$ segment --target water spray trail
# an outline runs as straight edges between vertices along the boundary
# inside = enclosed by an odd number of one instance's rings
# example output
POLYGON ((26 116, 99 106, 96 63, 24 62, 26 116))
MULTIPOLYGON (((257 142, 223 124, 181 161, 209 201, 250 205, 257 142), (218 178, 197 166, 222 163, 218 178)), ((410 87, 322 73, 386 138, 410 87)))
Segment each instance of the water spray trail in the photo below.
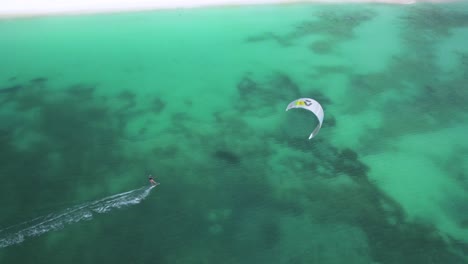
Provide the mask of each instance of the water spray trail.
POLYGON ((94 213, 106 213, 115 208, 120 208, 138 204, 147 197, 154 186, 144 187, 130 191, 106 197, 102 199, 71 207, 59 212, 46 215, 0 230, 0 248, 6 247, 23 242, 26 237, 38 236, 51 231, 58 230, 69 224, 75 223, 84 220, 88 220, 92 219, 94 213))

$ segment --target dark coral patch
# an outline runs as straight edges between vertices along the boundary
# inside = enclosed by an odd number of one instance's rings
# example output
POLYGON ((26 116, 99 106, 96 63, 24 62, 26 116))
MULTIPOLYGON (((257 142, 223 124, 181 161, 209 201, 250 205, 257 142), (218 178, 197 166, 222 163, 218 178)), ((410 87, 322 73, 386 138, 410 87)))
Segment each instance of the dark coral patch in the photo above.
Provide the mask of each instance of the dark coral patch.
POLYGON ((234 153, 230 151, 224 150, 218 150, 213 153, 213 154, 217 159, 222 160, 231 164, 236 164, 240 163, 241 159, 239 156, 234 153))
POLYGON ((22 85, 13 85, 11 86, 0 88, 0 94, 5 93, 5 94, 8 93, 12 93, 16 92, 20 90, 25 86, 22 85))

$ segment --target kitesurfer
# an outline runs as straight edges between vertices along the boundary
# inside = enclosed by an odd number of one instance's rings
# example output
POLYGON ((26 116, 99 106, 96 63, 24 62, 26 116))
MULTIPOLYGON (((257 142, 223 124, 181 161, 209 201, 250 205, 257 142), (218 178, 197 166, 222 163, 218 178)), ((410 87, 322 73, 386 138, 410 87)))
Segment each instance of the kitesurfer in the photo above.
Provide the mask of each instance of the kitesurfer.
POLYGON ((157 186, 159 183, 155 181, 152 175, 151 174, 148 176, 150 184, 152 185, 157 186))

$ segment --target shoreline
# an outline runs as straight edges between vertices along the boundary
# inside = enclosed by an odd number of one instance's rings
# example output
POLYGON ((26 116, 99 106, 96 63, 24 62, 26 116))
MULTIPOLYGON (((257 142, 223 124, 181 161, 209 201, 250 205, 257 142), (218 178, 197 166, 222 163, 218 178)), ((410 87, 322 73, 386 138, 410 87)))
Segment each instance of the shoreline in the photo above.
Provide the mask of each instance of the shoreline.
POLYGON ((378 4, 401 5, 424 3, 430 3, 435 4, 439 3, 462 2, 459 0, 222 0, 176 0, 172 1, 150 0, 94 0, 78 0, 59 3, 49 0, 3 0, 7 3, 3 3, 0 7, 0 20, 4 20, 20 18, 30 18, 56 16, 70 16, 136 12, 163 10, 192 9, 199 8, 228 7, 271 5, 306 4, 378 4))

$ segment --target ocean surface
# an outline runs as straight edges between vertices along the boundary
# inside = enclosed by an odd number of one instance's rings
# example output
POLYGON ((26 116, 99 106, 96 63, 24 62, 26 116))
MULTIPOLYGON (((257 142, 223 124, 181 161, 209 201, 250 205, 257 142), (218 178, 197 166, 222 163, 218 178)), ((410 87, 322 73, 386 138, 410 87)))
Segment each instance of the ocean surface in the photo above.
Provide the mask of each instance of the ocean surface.
POLYGON ((468 3, 455 4, 375 5, 370 4, 294 5, 193 9, 116 14, 0 20, 0 263, 96 263, 221 264, 392 263, 468 263, 468 3), (284 111, 288 103, 303 96, 317 99, 326 111, 323 126, 316 138, 306 139, 317 124, 314 114, 296 109, 284 111), (153 174, 160 185, 151 189, 146 176, 153 174))

